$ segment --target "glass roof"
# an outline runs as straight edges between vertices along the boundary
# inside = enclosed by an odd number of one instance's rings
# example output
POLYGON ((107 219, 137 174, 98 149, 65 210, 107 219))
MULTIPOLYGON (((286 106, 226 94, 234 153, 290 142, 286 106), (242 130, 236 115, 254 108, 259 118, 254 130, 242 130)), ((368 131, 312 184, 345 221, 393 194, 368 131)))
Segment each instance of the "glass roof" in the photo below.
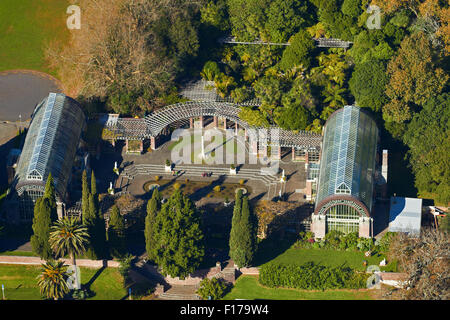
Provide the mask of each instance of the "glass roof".
POLYGON ((316 206, 327 197, 336 194, 348 194, 353 196, 362 201, 370 211, 372 203, 373 177, 375 169, 375 162, 378 134, 378 130, 375 122, 365 113, 355 106, 346 106, 330 116, 325 126, 317 196, 316 201, 316 206))
POLYGON ((44 185, 50 172, 55 180, 55 188, 61 198, 64 196, 68 180, 71 174, 72 165, 85 119, 82 111, 75 100, 67 97, 63 94, 50 93, 49 96, 36 106, 19 161, 16 173, 17 182, 16 189, 22 187, 28 183, 44 185))

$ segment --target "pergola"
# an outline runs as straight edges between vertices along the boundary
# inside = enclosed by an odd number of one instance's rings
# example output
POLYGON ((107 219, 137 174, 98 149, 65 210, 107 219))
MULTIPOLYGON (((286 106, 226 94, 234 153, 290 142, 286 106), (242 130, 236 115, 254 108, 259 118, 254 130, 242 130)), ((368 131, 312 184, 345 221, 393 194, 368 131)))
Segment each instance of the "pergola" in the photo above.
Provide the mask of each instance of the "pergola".
POLYGON ((188 101, 190 102, 179 103, 165 107, 149 115, 142 119, 128 118, 120 118, 114 122, 106 123, 106 128, 112 132, 115 139, 122 140, 138 140, 151 139, 151 145, 154 150, 156 148, 155 139, 166 127, 176 122, 188 119, 200 118, 201 125, 203 128, 203 116, 213 116, 215 125, 217 127, 217 118, 221 117, 232 121, 236 124, 236 128, 240 127, 245 130, 245 136, 248 137, 251 143, 256 143, 260 146, 266 146, 289 147, 308 150, 320 150, 322 139, 322 135, 305 131, 295 131, 283 130, 276 126, 268 127, 257 127, 251 126, 246 122, 239 118, 240 108, 235 104, 225 102, 197 101, 188 101))

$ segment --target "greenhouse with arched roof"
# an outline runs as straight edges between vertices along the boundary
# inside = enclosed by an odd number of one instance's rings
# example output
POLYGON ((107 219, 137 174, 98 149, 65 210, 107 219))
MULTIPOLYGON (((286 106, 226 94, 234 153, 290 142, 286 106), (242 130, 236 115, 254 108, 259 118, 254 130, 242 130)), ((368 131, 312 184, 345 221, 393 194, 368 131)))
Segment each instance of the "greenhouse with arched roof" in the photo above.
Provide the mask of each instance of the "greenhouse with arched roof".
POLYGON ((37 199, 43 195, 47 178, 51 172, 54 182, 59 214, 66 199, 66 190, 71 176, 73 163, 82 132, 85 127, 85 116, 80 106, 74 99, 58 93, 49 93, 51 94, 36 106, 31 117, 31 121, 17 167, 16 172, 12 186, 14 191, 13 197, 17 205, 16 216, 8 219, 24 221, 32 220, 34 204, 37 199))
POLYGON ((322 238, 329 231, 334 230, 346 233, 353 232, 358 232, 360 237, 372 237, 373 221, 371 215, 374 187, 374 182, 378 136, 378 129, 374 120, 361 109, 355 106, 346 106, 332 114, 325 123, 320 168, 315 205, 315 210, 312 216, 312 223, 311 228, 317 238, 322 238))

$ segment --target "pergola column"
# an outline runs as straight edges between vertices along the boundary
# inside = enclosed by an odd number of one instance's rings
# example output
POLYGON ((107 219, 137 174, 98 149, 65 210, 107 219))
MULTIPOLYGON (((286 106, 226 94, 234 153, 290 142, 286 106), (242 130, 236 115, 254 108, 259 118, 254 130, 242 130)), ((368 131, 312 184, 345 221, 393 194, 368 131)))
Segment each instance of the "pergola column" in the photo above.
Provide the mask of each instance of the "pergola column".
POLYGON ((150 140, 150 146, 152 150, 156 150, 156 137, 151 137, 150 140))
POLYGON ((267 150, 268 152, 267 148, 268 149, 267 145, 261 146, 260 144, 260 153, 262 157, 267 157, 267 150))
POLYGON ((143 140, 140 140, 140 152, 142 155, 143 152, 143 148, 144 150, 143 145, 143 140))
POLYGON ((218 118, 219 117, 215 116, 213 118, 213 124, 214 128, 217 128, 218 126, 218 118))
POLYGON ((200 124, 200 128, 203 128, 203 124, 204 123, 203 119, 204 121, 203 116, 200 116, 199 119, 200 124))
POLYGON ((125 139, 125 151, 127 154, 128 150, 128 139, 125 139))
POLYGON ((274 148, 276 148, 277 152, 278 152, 275 158, 274 156, 275 161, 276 160, 281 160, 281 146, 276 146, 276 147, 272 147, 272 150, 274 150, 274 148))
POLYGON ((227 130, 227 120, 224 116, 223 121, 224 119, 224 130, 227 130))
POLYGON ((194 127, 194 119, 192 118, 188 119, 190 120, 190 129, 193 129, 194 127))
POLYGON ((292 147, 292 161, 295 161, 295 147, 292 147))
POLYGON ((250 143, 250 150, 252 154, 257 154, 258 152, 258 144, 257 140, 251 140, 250 143))
POLYGON ((239 126, 237 122, 235 124, 235 134, 237 137, 239 130, 239 126))

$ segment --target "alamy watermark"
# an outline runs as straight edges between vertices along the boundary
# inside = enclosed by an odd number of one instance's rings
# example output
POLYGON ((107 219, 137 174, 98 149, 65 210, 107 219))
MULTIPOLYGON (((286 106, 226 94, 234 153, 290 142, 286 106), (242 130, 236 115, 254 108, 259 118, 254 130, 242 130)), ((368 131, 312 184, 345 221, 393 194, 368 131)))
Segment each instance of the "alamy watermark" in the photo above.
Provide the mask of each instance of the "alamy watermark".
POLYGON ((77 29, 81 29, 81 10, 79 6, 75 5, 71 5, 67 8, 66 13, 70 15, 67 19, 66 22, 67 28, 71 30, 77 29))
POLYGON ((381 29, 381 8, 375 5, 369 5, 366 12, 370 14, 371 12, 371 15, 367 18, 366 25, 368 29, 381 29))
POLYGON ((176 165, 185 164, 202 164, 211 165, 216 164, 220 165, 227 164, 238 166, 246 163, 251 164, 257 164, 261 165, 261 174, 267 174, 274 175, 278 173, 279 169, 279 153, 279 129, 246 129, 246 136, 240 134, 236 135, 235 129, 220 130, 212 127, 212 129, 177 129, 172 133, 171 140, 178 142, 171 151, 171 162, 176 165), (272 157, 268 157, 270 147, 272 157))

